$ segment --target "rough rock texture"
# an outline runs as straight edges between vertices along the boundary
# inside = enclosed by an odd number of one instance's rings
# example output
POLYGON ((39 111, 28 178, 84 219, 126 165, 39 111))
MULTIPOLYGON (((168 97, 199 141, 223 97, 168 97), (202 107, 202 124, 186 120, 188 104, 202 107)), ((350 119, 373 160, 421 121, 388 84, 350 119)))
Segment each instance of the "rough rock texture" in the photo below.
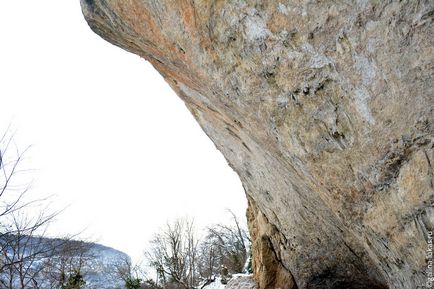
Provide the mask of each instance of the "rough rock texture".
POLYGON ((279 244, 282 240, 277 227, 269 222, 267 218, 259 209, 253 200, 249 196, 249 205, 247 214, 247 218, 249 226, 249 230, 253 241, 252 246, 252 253, 254 257, 253 267, 253 271, 259 283, 259 288, 273 288, 288 289, 295 288, 295 282, 291 274, 282 264, 279 253, 275 251, 273 244, 279 244))
POLYGON ((82 0, 83 12, 91 28, 105 39, 150 61, 182 99, 205 131, 241 178, 250 202, 249 217, 254 243, 254 259, 255 275, 262 288, 365 288, 416 288, 425 284, 427 232, 433 230, 434 100, 433 78, 434 74, 434 1, 383 1, 373 0, 343 1, 316 1, 138 0, 82 0))

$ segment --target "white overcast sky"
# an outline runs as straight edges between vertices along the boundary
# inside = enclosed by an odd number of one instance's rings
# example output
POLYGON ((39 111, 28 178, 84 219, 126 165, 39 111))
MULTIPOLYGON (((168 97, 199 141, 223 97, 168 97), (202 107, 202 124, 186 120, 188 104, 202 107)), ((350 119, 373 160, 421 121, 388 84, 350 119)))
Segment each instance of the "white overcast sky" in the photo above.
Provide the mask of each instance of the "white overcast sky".
POLYGON ((138 259, 149 239, 167 220, 186 215, 193 217, 200 226, 226 219, 225 208, 231 208, 243 219, 247 202, 238 178, 212 143, 202 131, 184 105, 149 63, 106 42, 91 31, 81 14, 79 0, 22 0, 17 1, 2 1, 0 7, 0 129, 4 131, 10 122, 16 132, 15 141, 20 149, 32 144, 26 165, 30 169, 36 169, 32 175, 35 181, 31 191, 32 196, 55 195, 52 206, 56 209, 69 206, 49 229, 49 235, 56 236, 85 230, 83 236, 121 250, 138 259))

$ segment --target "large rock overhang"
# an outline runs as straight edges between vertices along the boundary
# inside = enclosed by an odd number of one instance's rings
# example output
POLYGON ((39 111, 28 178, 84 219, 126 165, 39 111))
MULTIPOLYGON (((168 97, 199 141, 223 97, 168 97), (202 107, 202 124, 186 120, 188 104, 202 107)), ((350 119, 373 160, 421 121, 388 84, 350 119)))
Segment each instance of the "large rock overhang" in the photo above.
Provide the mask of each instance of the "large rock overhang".
POLYGON ((262 287, 303 288, 414 288, 425 285, 427 280, 426 265, 427 233, 433 230, 434 97, 433 80, 434 70, 433 1, 347 1, 273 1, 81 0, 83 13, 91 28, 104 39, 150 61, 182 99, 205 131, 241 178, 249 200, 249 224, 254 240, 255 275, 262 287))

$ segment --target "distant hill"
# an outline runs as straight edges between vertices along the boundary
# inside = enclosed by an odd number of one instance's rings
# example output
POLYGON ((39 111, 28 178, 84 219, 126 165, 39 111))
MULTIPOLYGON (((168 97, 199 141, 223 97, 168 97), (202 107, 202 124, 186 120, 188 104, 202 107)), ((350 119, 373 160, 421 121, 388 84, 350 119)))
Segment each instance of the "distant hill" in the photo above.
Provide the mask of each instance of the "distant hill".
POLYGON ((0 236, 0 288, 21 288, 21 279, 28 284, 25 288, 46 289, 59 289, 61 280, 67 280, 69 276, 79 268, 84 280, 86 284, 84 288, 89 289, 124 289, 124 282, 118 273, 119 266, 124 266, 130 261, 130 257, 126 254, 118 250, 99 244, 81 241, 39 237, 19 236, 10 234, 0 236))
POLYGON ((118 250, 99 244, 92 243, 90 254, 95 257, 90 262, 90 269, 86 272, 84 272, 84 278, 86 282, 86 288, 93 289, 117 289, 124 288, 124 282, 116 272, 116 265, 125 264, 125 260, 130 261, 130 257, 126 254, 118 250))

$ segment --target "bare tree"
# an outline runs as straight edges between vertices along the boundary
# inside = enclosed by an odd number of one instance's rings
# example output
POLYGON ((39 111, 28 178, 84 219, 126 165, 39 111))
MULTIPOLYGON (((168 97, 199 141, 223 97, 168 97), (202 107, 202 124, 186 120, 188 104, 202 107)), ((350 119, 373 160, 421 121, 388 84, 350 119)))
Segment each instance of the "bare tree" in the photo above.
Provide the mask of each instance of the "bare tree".
POLYGON ((0 237, 0 242, 3 246, 2 256, 4 261, 0 273, 0 281, 5 289, 55 289, 64 288, 71 278, 78 276, 82 276, 91 260, 94 256, 90 255, 90 250, 93 244, 80 241, 71 240, 71 238, 47 238, 43 237, 47 226, 49 225, 55 215, 46 216, 42 214, 35 218, 30 218, 22 212, 16 212, 10 215, 13 219, 13 229, 10 233, 4 234, 0 237))
POLYGON ((157 279, 166 287, 170 285, 176 285, 180 288, 188 289, 192 288, 198 283, 197 264, 198 242, 197 238, 195 234, 193 222, 185 219, 178 219, 172 224, 167 224, 166 228, 160 233, 155 235, 151 242, 151 249, 145 254, 150 264, 157 272, 157 279))
POLYGON ((115 274, 121 279, 125 282, 134 276, 134 271, 132 263, 130 258, 125 258, 115 265, 115 274))
POLYGON ((247 230, 240 224, 240 222, 236 216, 232 211, 228 210, 231 217, 231 225, 222 224, 218 224, 208 227, 206 236, 201 245, 201 253, 199 265, 201 276, 206 279, 212 279, 213 276, 220 275, 226 270, 230 273, 239 273, 243 272, 249 254, 250 240, 247 230))
POLYGON ((14 146, 13 141, 13 135, 9 134, 9 129, 0 137, 0 236, 10 232, 12 225, 5 221, 5 220, 9 215, 30 205, 33 202, 23 202, 24 196, 28 191, 30 186, 29 182, 19 178, 26 170, 21 168, 24 157, 29 147, 22 152, 21 152, 16 148, 11 148, 14 146))
POLYGON ((2 244, 2 255, 3 263, 0 269, 0 282, 7 284, 9 288, 25 289, 30 287, 35 288, 39 288, 37 279, 43 268, 41 264, 44 260, 53 254, 54 249, 53 245, 47 242, 45 238, 41 237, 45 228, 51 221, 54 215, 46 216, 42 214, 34 218, 30 218, 22 212, 16 212, 9 215, 12 224, 10 232, 3 234, 0 238, 0 244, 2 244))
POLYGON ((150 265, 156 272, 156 286, 161 285, 165 288, 178 288, 187 289, 212 282, 219 276, 223 280, 226 275, 243 272, 247 260, 249 255, 250 243, 251 242, 247 231, 232 211, 228 211, 231 217, 231 221, 229 225, 223 224, 218 224, 211 226, 206 229, 206 236, 199 242, 192 223, 184 219, 178 219, 173 223, 168 225, 159 233, 155 235, 151 242, 150 248, 145 255, 150 265))
POLYGON ((133 264, 130 258, 126 257, 117 264, 115 266, 115 273, 117 277, 124 281, 126 289, 139 289, 146 278, 146 274, 141 268, 141 266, 137 264, 133 264))
MULTIPOLYGON (((40 239, 33 237, 37 234, 42 234, 46 225, 50 223, 56 214, 48 214, 42 213, 32 218, 24 211, 33 205, 46 201, 42 200, 25 201, 25 196, 30 188, 30 182, 26 181, 23 175, 27 170, 22 169, 22 163, 27 149, 20 153, 13 141, 13 136, 8 129, 0 138, 0 257, 0 283, 5 286, 7 284, 9 288, 26 288, 29 284, 35 283, 33 279, 39 272, 35 268, 35 264, 47 253, 46 248, 42 248, 38 243, 40 239)), ((38 285, 32 284, 33 288, 38 285)))
POLYGON ((221 256, 220 251, 221 251, 219 247, 213 240, 209 238, 205 238, 200 245, 200 253, 198 259, 198 265, 197 265, 199 273, 202 279, 206 280, 208 282, 213 282, 217 273, 219 269, 219 264, 221 263, 220 258, 221 256))
MULTIPOLYGON (((47 204, 48 198, 44 199, 28 200, 28 195, 30 184, 23 173, 29 172, 23 168, 24 157, 28 149, 20 153, 13 141, 13 135, 8 129, 0 138, 0 287, 7 289, 44 289, 49 288, 47 275, 44 275, 49 267, 51 269, 55 268, 49 264, 56 264, 60 266, 67 266, 63 263, 65 254, 60 254, 63 250, 69 256, 76 255, 70 260, 69 269, 62 272, 71 272, 72 267, 81 269, 84 263, 84 258, 76 248, 65 248, 75 243, 65 239, 48 239, 44 237, 47 227, 60 212, 49 213, 47 204), (79 264, 71 265, 78 255, 79 264)), ((51 288, 60 288, 57 283, 53 283, 51 288)))
POLYGON ((94 257, 91 252, 93 245, 92 243, 74 240, 69 237, 68 238, 54 239, 49 240, 54 248, 51 255, 46 258, 43 263, 43 269, 42 274, 46 282, 44 289, 52 289, 63 288, 68 282, 70 278, 79 275, 84 276, 90 268, 88 267, 94 257))

